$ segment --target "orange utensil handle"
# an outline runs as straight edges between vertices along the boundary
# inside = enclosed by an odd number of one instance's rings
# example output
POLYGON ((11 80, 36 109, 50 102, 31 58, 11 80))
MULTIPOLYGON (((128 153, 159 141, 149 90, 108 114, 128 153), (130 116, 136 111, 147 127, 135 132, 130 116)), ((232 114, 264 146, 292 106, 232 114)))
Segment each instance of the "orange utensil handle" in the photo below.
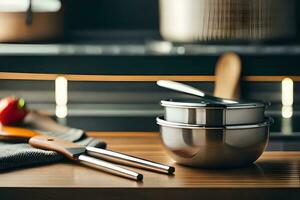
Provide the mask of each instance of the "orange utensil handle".
POLYGON ((30 130, 30 129, 23 128, 10 126, 2 126, 1 129, 0 134, 0 138, 1 140, 10 141, 14 140, 19 140, 23 141, 23 140, 27 141, 28 140, 32 137, 39 135, 40 135, 38 132, 30 130))

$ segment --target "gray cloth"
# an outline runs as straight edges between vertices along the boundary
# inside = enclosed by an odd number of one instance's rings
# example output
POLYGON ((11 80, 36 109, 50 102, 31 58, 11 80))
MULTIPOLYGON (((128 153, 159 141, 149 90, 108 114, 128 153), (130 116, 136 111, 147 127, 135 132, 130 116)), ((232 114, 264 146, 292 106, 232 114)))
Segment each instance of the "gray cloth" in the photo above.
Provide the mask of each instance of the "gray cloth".
MULTIPOLYGON (((0 171, 4 171, 21 167, 25 167, 44 164, 57 162, 63 160, 64 156, 53 151, 47 151, 31 147, 28 143, 16 143, 0 142, 0 171)), ((105 148, 106 146, 105 142, 99 140, 95 138, 87 137, 83 130, 77 129, 72 129, 68 132, 63 134, 59 133, 48 132, 40 131, 39 132, 65 140, 75 142, 82 145, 88 146, 92 146, 101 148, 105 148)))

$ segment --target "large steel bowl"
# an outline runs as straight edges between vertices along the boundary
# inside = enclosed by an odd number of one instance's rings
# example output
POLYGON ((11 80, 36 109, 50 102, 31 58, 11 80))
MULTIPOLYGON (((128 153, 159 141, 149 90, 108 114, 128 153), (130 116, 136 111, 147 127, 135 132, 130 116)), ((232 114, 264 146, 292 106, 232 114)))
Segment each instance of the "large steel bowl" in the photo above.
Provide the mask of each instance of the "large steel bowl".
POLYGON ((203 126, 174 123, 166 121, 160 117, 161 118, 157 118, 157 122, 160 126, 161 139, 166 149, 171 156, 177 163, 193 167, 212 168, 228 168, 241 167, 250 165, 259 158, 264 151, 268 142, 269 134, 269 129, 272 119, 268 117, 263 123, 252 125, 226 126, 223 127, 209 128, 203 126))

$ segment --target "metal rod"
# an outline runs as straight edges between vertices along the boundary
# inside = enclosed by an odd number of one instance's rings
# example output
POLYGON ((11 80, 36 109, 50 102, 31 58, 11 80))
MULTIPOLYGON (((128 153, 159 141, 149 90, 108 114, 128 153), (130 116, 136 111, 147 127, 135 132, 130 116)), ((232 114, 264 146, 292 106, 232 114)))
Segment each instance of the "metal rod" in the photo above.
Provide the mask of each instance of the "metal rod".
POLYGON ((108 150, 92 147, 86 147, 87 152, 85 152, 89 155, 103 159, 109 161, 124 165, 142 168, 150 170, 169 174, 173 174, 175 172, 175 168, 174 167, 165 165, 151 161, 132 156, 108 150))
POLYGON ((203 100, 207 101, 208 102, 219 104, 231 104, 238 103, 237 101, 221 98, 209 95, 205 93, 199 89, 196 88, 185 84, 173 81, 167 80, 160 80, 158 81, 157 82, 157 86, 158 85, 165 88, 180 92, 192 95, 199 97, 203 100))
POLYGON ((128 178, 138 181, 140 181, 143 179, 143 175, 133 171, 120 167, 111 163, 100 160, 86 155, 80 155, 78 158, 79 162, 82 164, 98 169, 112 174, 128 178))

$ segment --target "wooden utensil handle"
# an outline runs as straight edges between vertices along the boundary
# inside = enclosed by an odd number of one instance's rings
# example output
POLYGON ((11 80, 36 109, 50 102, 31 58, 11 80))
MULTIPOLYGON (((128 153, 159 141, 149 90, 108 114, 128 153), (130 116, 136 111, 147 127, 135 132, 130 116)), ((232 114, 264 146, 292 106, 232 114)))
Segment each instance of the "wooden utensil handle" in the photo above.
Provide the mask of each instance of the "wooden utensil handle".
POLYGON ((78 145, 74 143, 61 140, 57 138, 43 135, 41 135, 39 136, 32 137, 29 141, 29 144, 32 146, 40 149, 49 150, 55 151, 62 154, 68 158, 72 160, 77 160, 79 155, 83 154, 86 150, 85 147, 78 145))
POLYGON ((241 72, 241 60, 239 56, 237 54, 233 53, 227 53, 222 56, 219 59, 216 65, 215 74, 215 83, 214 96, 215 96, 228 99, 238 99, 239 97, 239 84, 241 72))

